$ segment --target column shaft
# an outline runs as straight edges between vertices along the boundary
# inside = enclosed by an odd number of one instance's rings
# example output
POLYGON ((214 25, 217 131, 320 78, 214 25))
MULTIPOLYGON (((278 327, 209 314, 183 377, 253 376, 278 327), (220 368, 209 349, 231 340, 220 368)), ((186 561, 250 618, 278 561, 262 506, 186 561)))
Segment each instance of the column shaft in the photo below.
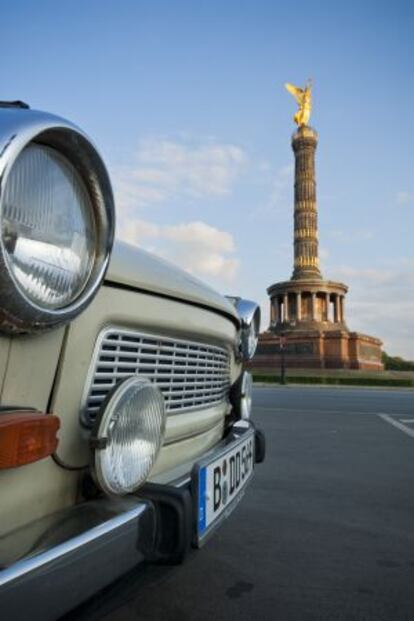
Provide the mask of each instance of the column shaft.
POLYGON ((334 294, 334 322, 337 323, 339 322, 339 296, 338 294, 334 294))
POLYGON ((274 325, 275 321, 275 313, 274 298, 271 298, 270 303, 270 324, 273 325, 274 325))
POLYGON ((278 302, 277 298, 273 298, 272 303, 273 301, 272 307, 273 305, 273 319, 275 324, 277 324, 279 321, 279 315, 278 302))
POLYGON ((312 293, 311 296, 312 296, 312 300, 311 305, 312 303, 311 310, 311 314, 312 320, 316 320, 316 293, 312 293))
POLYGON ((288 302, 289 302, 287 293, 285 293, 283 298, 284 314, 284 320, 285 322, 289 320, 289 309, 288 302))
POLYGON ((308 278, 322 278, 319 268, 318 243, 317 207, 316 194, 315 156, 318 138, 316 131, 307 126, 301 126, 294 134, 292 138, 292 146, 295 157, 294 209, 294 262, 293 279, 308 278))
POLYGON ((296 319, 297 321, 301 321, 302 315, 301 310, 301 294, 302 293, 298 292, 296 294, 296 319))

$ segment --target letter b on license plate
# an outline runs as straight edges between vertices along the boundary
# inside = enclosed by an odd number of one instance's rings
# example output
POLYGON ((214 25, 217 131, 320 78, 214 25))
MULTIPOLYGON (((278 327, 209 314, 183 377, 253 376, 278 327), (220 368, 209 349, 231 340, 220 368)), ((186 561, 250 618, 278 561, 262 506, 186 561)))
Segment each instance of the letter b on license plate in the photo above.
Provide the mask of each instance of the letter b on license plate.
POLYGON ((198 543, 215 525, 219 518, 227 516, 237 503, 243 492, 245 486, 253 473, 254 461, 254 435, 252 432, 243 440, 210 463, 199 465, 198 475, 198 543))

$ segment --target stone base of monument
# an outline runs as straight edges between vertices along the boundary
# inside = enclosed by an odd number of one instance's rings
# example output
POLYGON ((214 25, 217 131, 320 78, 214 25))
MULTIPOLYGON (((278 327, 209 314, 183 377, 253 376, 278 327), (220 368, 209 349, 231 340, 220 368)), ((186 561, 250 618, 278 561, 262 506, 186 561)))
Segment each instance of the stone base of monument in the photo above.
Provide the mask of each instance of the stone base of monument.
POLYGON ((323 322, 319 322, 319 329, 300 329, 296 327, 292 330, 287 324, 284 330, 279 329, 278 333, 271 331, 264 332, 260 336, 256 354, 247 367, 256 372, 277 372, 282 363, 282 345, 285 368, 332 369, 347 369, 377 371, 382 371, 384 367, 381 361, 381 347, 382 343, 379 339, 359 333, 348 331, 344 325, 334 328, 331 323, 328 330, 323 330, 323 322))

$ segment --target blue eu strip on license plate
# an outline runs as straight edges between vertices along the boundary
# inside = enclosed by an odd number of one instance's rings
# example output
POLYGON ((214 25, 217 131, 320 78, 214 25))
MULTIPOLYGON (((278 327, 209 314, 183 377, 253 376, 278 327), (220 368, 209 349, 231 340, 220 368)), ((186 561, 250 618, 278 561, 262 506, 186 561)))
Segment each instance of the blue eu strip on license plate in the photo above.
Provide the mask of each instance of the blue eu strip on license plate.
POLYGON ((210 463, 200 465, 198 472, 198 509, 197 533, 198 537, 197 544, 201 541, 216 524, 222 518, 228 515, 243 494, 246 485, 253 474, 254 462, 254 434, 251 433, 244 439, 210 463))

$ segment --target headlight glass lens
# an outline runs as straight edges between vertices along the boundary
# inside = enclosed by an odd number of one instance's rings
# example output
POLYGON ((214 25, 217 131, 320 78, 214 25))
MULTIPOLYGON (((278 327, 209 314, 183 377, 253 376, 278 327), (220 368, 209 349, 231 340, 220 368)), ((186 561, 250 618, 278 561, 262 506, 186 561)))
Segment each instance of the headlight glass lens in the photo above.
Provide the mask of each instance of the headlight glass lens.
POLYGON ((27 298, 35 304, 47 309, 60 309, 72 303, 84 289, 93 267, 97 236, 91 201, 82 178, 71 163, 54 149, 31 143, 21 153, 14 164, 7 179, 2 206, 1 238, 9 268, 17 284, 27 298))
POLYGON ((104 438, 104 447, 95 449, 95 473, 100 487, 108 493, 121 495, 135 491, 147 478, 158 455, 164 439, 166 419, 163 395, 149 380, 135 376, 124 381, 115 391, 104 409, 102 417, 98 425, 97 438, 98 445, 104 438))
POLYGON ((248 357, 249 359, 253 357, 255 353, 257 347, 258 339, 258 335, 257 331, 256 324, 253 320, 250 326, 249 325, 247 340, 247 347, 248 357))
POLYGON ((252 405, 253 381, 252 376, 249 372, 245 371, 243 374, 242 384, 241 391, 241 402, 240 411, 241 419, 245 420, 249 420, 251 415, 252 405))
POLYGON ((257 347, 258 341, 258 333, 257 326, 255 321, 251 321, 250 324, 246 325, 242 328, 241 337, 241 349, 242 355, 245 360, 250 360, 254 355, 257 347))

